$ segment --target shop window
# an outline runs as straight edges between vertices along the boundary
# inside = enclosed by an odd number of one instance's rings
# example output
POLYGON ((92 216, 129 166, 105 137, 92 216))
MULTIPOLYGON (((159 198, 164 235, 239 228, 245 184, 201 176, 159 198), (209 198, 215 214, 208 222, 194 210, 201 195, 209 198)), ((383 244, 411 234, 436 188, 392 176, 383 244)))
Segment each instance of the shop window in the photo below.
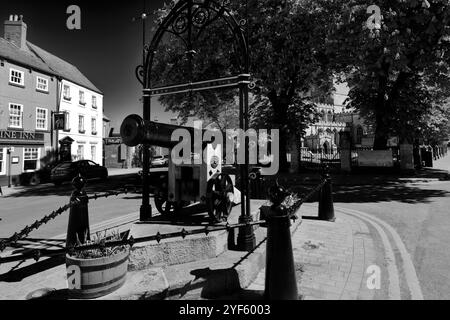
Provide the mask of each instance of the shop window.
POLYGON ((33 171, 37 169, 38 168, 39 154, 39 149, 37 148, 24 148, 24 171, 33 171))

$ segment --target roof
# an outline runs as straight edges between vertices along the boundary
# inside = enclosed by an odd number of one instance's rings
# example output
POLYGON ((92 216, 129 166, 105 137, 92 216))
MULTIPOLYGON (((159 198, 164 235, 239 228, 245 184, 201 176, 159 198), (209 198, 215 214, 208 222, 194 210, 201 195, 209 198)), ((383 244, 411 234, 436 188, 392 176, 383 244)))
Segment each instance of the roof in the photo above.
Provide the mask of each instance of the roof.
POLYGON ((0 57, 8 60, 48 74, 57 76, 98 93, 102 93, 98 88, 73 65, 33 44, 27 41, 26 43, 27 47, 23 50, 5 39, 0 37, 0 57))

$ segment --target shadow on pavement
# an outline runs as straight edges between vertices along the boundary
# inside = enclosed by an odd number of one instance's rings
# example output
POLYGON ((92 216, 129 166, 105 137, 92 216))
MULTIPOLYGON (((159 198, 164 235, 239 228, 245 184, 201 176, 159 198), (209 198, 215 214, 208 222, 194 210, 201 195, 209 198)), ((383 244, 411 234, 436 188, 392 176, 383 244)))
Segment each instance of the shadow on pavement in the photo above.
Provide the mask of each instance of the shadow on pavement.
MULTIPOLYGON (((383 173, 385 174, 367 172, 346 174, 332 174, 333 190, 333 202, 352 203, 383 202, 388 201, 397 201, 407 203, 426 203, 430 202, 432 198, 449 196, 449 192, 444 190, 426 188, 414 185, 415 182, 438 181, 450 181, 449 171, 432 169, 424 169, 409 174, 391 173, 383 173)), ((315 186, 320 183, 321 179, 320 173, 316 173, 309 174, 287 175, 280 175, 279 182, 293 192, 303 195, 307 193, 315 186)), ((317 202, 318 198, 317 195, 306 202, 317 202)))
POLYGON ((59 257, 55 257, 47 259, 37 262, 31 264, 17 269, 23 262, 20 262, 9 271, 0 275, 0 282, 19 282, 28 277, 47 270, 55 267, 65 263, 65 259, 64 255, 59 257))
MULTIPOLYGON (((5 198, 20 197, 43 196, 50 196, 57 195, 69 197, 71 193, 74 189, 69 181, 59 186, 56 186, 50 183, 34 186, 27 186, 5 197, 5 198)), ((108 191, 116 189, 119 189, 130 186, 136 186, 138 183, 137 175, 131 174, 121 175, 109 177, 107 180, 88 180, 86 187, 86 191, 88 194, 108 191)), ((134 192, 133 188, 130 188, 130 193, 134 192)))

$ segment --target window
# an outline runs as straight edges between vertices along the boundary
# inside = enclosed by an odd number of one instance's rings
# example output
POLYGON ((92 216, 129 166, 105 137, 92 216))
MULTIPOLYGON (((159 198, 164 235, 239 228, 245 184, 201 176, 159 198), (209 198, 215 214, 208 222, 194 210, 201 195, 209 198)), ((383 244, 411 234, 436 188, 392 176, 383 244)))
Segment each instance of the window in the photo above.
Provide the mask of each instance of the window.
POLYGON ((95 108, 96 110, 97 106, 97 98, 96 96, 92 96, 92 108, 95 108))
POLYGON ((79 115, 79 126, 78 124, 79 132, 81 133, 85 133, 84 124, 84 117, 83 115, 79 115))
POLYGON ((44 78, 38 76, 37 79, 36 89, 40 91, 47 92, 48 92, 48 79, 44 78))
POLYGON ((38 167, 39 153, 39 149, 37 148, 24 148, 24 171, 33 171, 37 169, 38 167))
POLYGON ((70 113, 68 111, 64 111, 65 115, 65 126, 64 131, 69 131, 71 130, 70 125, 70 113))
POLYGON ((80 160, 84 159, 84 145, 78 145, 77 152, 77 159, 80 160))
POLYGON ((85 95, 83 90, 82 92, 80 89, 79 94, 79 104, 84 106, 85 105, 86 105, 85 99, 85 95))
POLYGON ((96 159, 96 147, 95 145, 91 145, 91 160, 95 161, 96 159))
POLYGON ((91 121, 91 132, 94 136, 95 135, 97 134, 96 123, 96 118, 92 118, 91 121))
POLYGON ((0 175, 4 175, 6 172, 6 155, 5 148, 0 148, 0 175))
POLYGON ((14 128, 22 128, 23 110, 23 106, 18 104, 9 104, 9 127, 14 128))
POLYGON ((63 94, 64 99, 70 101, 71 99, 70 86, 68 85, 64 85, 63 94))
POLYGON ((17 85, 24 86, 24 72, 18 70, 12 69, 10 69, 10 83, 13 84, 17 85))
POLYGON ((37 108, 36 111, 36 129, 41 130, 47 130, 47 118, 48 110, 43 108, 37 108))

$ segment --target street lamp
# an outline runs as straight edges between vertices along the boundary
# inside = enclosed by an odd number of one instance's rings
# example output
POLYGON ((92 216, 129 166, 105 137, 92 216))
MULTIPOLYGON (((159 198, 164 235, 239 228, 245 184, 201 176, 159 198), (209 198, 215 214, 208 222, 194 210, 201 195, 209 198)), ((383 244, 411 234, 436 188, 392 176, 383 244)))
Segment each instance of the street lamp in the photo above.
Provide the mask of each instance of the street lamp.
MULTIPOLYGON (((140 209, 140 221, 148 221, 152 216, 152 208, 150 202, 149 176, 150 162, 150 146, 143 143, 142 148, 142 203, 140 209)), ((147 50, 146 43, 146 21, 148 17, 146 10, 146 0, 143 0, 143 11, 141 15, 137 18, 133 18, 133 22, 138 20, 142 20, 142 67, 144 68, 146 61, 147 50)), ((151 97, 145 92, 142 98, 143 106, 143 119, 146 121, 150 121, 151 117, 151 97)), ((145 90, 146 86, 145 82, 142 82, 143 90, 145 90)))

